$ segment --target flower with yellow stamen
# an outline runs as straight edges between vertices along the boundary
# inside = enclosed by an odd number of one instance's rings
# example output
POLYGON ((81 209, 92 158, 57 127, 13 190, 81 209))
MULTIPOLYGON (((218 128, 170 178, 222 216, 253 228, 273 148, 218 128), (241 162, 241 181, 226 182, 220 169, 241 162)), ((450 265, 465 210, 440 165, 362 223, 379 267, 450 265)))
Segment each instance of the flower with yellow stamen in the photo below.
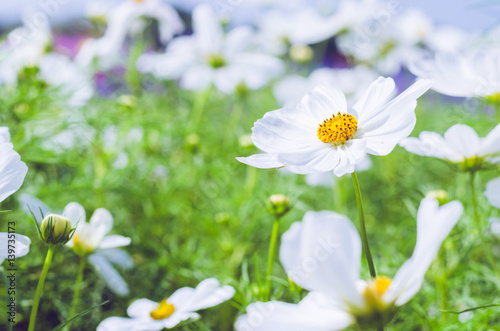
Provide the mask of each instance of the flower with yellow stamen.
POLYGON ((436 256, 443 241, 463 213, 463 206, 457 200, 441 206, 436 200, 425 198, 420 205, 417 216, 417 239, 415 249, 411 257, 402 265, 393 278, 380 275, 366 281, 360 279, 362 246, 360 236, 351 221, 345 216, 328 211, 306 213, 302 222, 295 222, 288 231, 283 234, 280 252, 280 259, 285 270, 293 282, 310 292, 298 305, 276 301, 252 304, 247 307, 247 314, 240 317, 235 326, 238 331, 274 331, 278 325, 281 330, 306 330, 310 331, 341 330, 356 325, 362 328, 371 328, 385 325, 390 322, 399 307, 408 302, 419 290, 423 282, 425 273, 436 256))
POLYGON ((237 158, 238 161, 260 168, 275 168, 284 167, 294 173, 307 174, 331 171, 338 177, 354 172, 356 165, 364 161, 367 154, 378 155, 388 155, 400 140, 410 134, 416 122, 415 112, 416 100, 431 87, 433 81, 425 80, 418 81, 392 100, 395 87, 394 81, 390 78, 378 77, 352 107, 348 108, 343 92, 331 83, 325 83, 318 86, 305 95, 295 107, 287 107, 269 112, 256 122, 252 130, 252 140, 254 145, 266 153, 237 158))
POLYGON ((147 330, 154 331, 166 328, 173 328, 181 322, 190 319, 198 319, 199 315, 196 311, 217 305, 232 298, 235 292, 234 288, 230 286, 220 286, 220 284, 214 277, 201 281, 196 288, 184 287, 176 291, 169 297, 164 299, 160 302, 155 302, 148 299, 140 299, 135 301, 128 307, 127 312, 130 318, 120 317, 110 317, 101 322, 97 328, 97 331, 147 330))

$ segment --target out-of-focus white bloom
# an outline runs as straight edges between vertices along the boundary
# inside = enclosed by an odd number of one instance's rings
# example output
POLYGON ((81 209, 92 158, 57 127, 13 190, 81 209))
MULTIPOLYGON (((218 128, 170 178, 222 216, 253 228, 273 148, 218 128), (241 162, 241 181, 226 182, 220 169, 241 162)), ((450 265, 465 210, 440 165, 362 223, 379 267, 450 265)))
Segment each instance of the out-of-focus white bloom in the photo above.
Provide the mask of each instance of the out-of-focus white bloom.
POLYGON ((362 66, 358 66, 351 69, 343 69, 321 68, 314 70, 307 78, 297 75, 288 75, 274 86, 273 91, 275 97, 281 105, 287 106, 291 106, 298 103, 301 97, 318 85, 327 82, 331 82, 341 90, 346 97, 348 105, 361 96, 372 82, 377 78, 377 74, 366 67, 362 66))
POLYGON ((0 84, 17 84, 18 74, 24 67, 37 66, 43 56, 48 50, 52 42, 52 34, 47 20, 38 20, 36 25, 29 19, 32 18, 24 14, 23 19, 24 25, 10 32, 5 39, 0 44, 0 84))
POLYGON ((436 200, 426 198, 422 200, 417 216, 417 241, 412 255, 400 268, 392 279, 380 275, 373 279, 366 281, 360 279, 362 245, 358 232, 348 217, 327 211, 306 213, 302 222, 295 222, 283 236, 280 251, 280 260, 289 277, 298 285, 310 292, 300 303, 294 304, 273 301, 265 303, 255 303, 247 306, 247 314, 240 317, 235 324, 237 331, 306 330, 341 330, 355 324, 365 327, 384 325, 390 321, 398 308, 413 298, 421 288, 427 270, 437 254, 442 243, 463 213, 463 207, 460 202, 454 201, 440 207, 436 200))
POLYGON ((445 133, 443 137, 437 133, 425 131, 419 134, 419 138, 410 137, 402 140, 399 144, 408 151, 414 154, 439 158, 447 161, 457 166, 462 170, 474 171, 496 164, 500 164, 500 125, 498 125, 484 138, 479 137, 472 127, 462 124, 456 124, 449 128, 445 133))
POLYGON ((270 55, 257 53, 250 53, 248 49, 251 43, 253 32, 249 27, 241 27, 234 29, 225 35, 213 9, 209 3, 197 6, 193 13, 193 25, 194 35, 176 38, 170 43, 165 54, 144 54, 138 59, 137 66, 140 72, 149 73, 163 79, 180 79, 180 86, 185 89, 201 91, 213 84, 220 91, 226 93, 232 93, 240 83, 251 89, 257 89, 267 84, 269 80, 281 75, 284 69, 283 63, 278 59, 270 55))
POLYGON ((196 288, 184 287, 174 292, 170 297, 166 298, 159 302, 155 302, 148 299, 140 299, 135 301, 128 307, 127 313, 131 318, 117 317, 110 317, 101 322, 97 327, 97 331, 120 331, 124 330, 137 331, 152 331, 173 328, 181 322, 190 319, 198 319, 199 315, 196 311, 217 305, 232 298, 235 292, 234 288, 230 286, 220 286, 220 284, 215 278, 208 278, 199 283, 196 288))
POLYGON ((397 12, 391 12, 386 9, 381 9, 384 14, 379 17, 376 14, 371 21, 367 22, 345 34, 338 37, 337 42, 339 49, 346 55, 354 58, 357 62, 372 66, 383 75, 393 75, 398 73, 402 67, 419 59, 423 56, 423 50, 422 45, 432 35, 433 27, 430 21, 424 13, 415 9, 407 10, 401 13, 397 12))
POLYGON ((29 251, 29 247, 32 241, 26 236, 14 233, 10 233, 0 232, 0 266, 5 259, 13 260, 20 257, 27 255, 29 251))
POLYGON ((500 208, 500 178, 497 178, 492 180, 487 183, 485 192, 484 193, 487 198, 489 203, 493 206, 497 208, 500 208))
POLYGON ((494 235, 498 237, 500 237, 500 218, 494 217, 490 217, 489 219, 488 217, 488 222, 490 225, 490 232, 494 235))
POLYGON ((421 78, 432 78, 435 82, 433 89, 438 92, 447 95, 459 97, 484 97, 497 99, 500 92, 500 48, 482 47, 470 48, 462 52, 438 53, 432 58, 422 59, 412 64, 409 68, 412 73, 421 78))
POLYGON ((25 163, 20 160, 20 155, 13 149, 13 145, 10 141, 10 135, 8 127, 0 127, 0 153, 1 157, 0 166, 0 202, 4 200, 20 188, 26 175, 28 168, 25 163))
POLYGON ((42 57, 42 58, 39 64, 39 77, 50 85, 57 88, 59 93, 68 97, 67 104, 73 107, 83 107, 89 99, 93 96, 94 92, 92 77, 85 71, 79 67, 67 57, 56 53, 51 53, 42 57))
POLYGON ((388 155, 398 142, 410 134, 416 122, 415 109, 416 99, 428 90, 433 83, 428 80, 419 80, 398 96, 391 100, 395 87, 394 81, 390 78, 379 77, 367 90, 353 106, 348 108, 342 91, 330 83, 319 85, 303 97, 295 107, 287 107, 269 112, 261 119, 257 121, 252 129, 252 140, 254 145, 266 153, 236 159, 239 161, 260 168, 275 168, 285 166, 292 172, 302 174, 331 171, 338 177, 353 172, 355 168, 368 154, 379 155, 388 155))
POLYGON ((102 208, 96 209, 88 224, 85 219, 85 210, 80 204, 73 202, 67 205, 63 212, 63 216, 67 218, 75 225, 78 223, 75 233, 67 245, 77 253, 83 256, 88 256, 88 260, 95 268, 102 278, 115 293, 121 295, 127 295, 129 291, 127 284, 113 266, 112 263, 125 268, 132 268, 132 261, 126 252, 117 247, 128 246, 131 242, 130 238, 117 235, 107 235, 112 228, 113 224, 113 218, 107 209, 102 208))
MULTIPOLYGON (((305 180, 308 185, 313 186, 332 187, 336 179, 336 178, 331 171, 326 172, 314 173, 305 175, 305 180)), ((370 169, 372 165, 372 159, 367 155, 364 160, 355 166, 355 172, 361 172, 366 171, 370 169)))
POLYGON ((94 59, 98 60, 101 67, 108 68, 118 62, 120 51, 129 32, 135 35, 144 30, 144 25, 141 19, 143 17, 155 19, 159 22, 159 33, 161 41, 165 43, 169 41, 175 35, 181 33, 184 29, 184 25, 181 19, 175 10, 169 5, 160 0, 144 0, 140 1, 132 0, 126 0, 111 10, 102 10, 107 13, 106 18, 108 25, 106 30, 104 36, 98 39, 88 39, 82 46, 75 60, 79 65, 86 66, 90 65, 94 59))
POLYGON ((462 50, 470 44, 471 36, 463 30, 459 28, 452 26, 439 26, 435 27, 434 31, 427 37, 426 44, 429 49, 434 52, 452 52, 462 50))

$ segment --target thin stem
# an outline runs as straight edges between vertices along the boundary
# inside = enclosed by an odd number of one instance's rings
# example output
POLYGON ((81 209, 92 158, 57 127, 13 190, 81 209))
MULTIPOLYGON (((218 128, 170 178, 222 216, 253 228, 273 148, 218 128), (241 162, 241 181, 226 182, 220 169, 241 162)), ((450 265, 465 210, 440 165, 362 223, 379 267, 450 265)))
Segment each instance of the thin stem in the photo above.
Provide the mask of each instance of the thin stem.
POLYGON ((266 289, 265 298, 268 302, 270 299, 272 270, 274 258, 276 244, 278 236, 279 228, 279 223, 280 219, 276 218, 273 225, 272 231, 269 248, 267 265, 266 282, 266 289))
POLYGON ((369 268, 371 277, 374 278, 376 277, 376 273, 372 257, 369 246, 366 230, 363 207, 362 197, 360 188, 356 172, 352 172, 352 177, 355 190, 358 209, 360 224, 361 236, 366 258, 369 268))
MULTIPOLYGON (((72 300, 71 308, 68 316, 68 320, 74 317, 75 315, 77 305, 82 282, 83 278, 84 270, 85 269, 86 257, 85 256, 81 256, 80 258, 80 262, 79 269, 76 281, 75 288, 72 300)), ((69 331, 71 328, 71 323, 72 325, 71 321, 66 327, 66 330, 69 331)))
POLYGON ((209 98, 211 90, 211 87, 208 87, 205 91, 197 93, 197 94, 195 98, 191 115, 189 126, 190 131, 195 134, 198 129, 201 120, 202 114, 206 104, 209 98))
POLYGON ((46 276, 48 272, 52 258, 54 250, 54 246, 50 245, 48 250, 40 278, 37 286, 34 300, 31 312, 29 326, 27 331, 34 331, 35 327, 36 318, 39 304, 46 276))
POLYGON ((235 140, 237 128, 240 122, 243 111, 244 106, 243 101, 242 99, 239 99, 234 106, 231 116, 229 120, 228 130, 226 133, 225 141, 228 146, 230 142, 235 140))
POLYGON ((480 220, 478 211, 477 200, 475 189, 475 177, 476 172, 472 171, 470 173, 470 179, 469 184, 470 182, 471 198, 473 207, 474 219, 474 220, 476 227, 480 234, 482 233, 480 222, 480 220))

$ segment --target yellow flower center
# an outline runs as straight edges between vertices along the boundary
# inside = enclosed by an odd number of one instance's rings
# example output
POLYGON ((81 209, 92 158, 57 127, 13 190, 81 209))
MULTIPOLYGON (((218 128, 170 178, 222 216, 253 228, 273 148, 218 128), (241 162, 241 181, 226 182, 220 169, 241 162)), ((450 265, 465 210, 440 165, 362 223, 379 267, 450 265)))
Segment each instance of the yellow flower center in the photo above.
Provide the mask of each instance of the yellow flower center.
POLYGON ((175 311, 175 307, 171 304, 167 302, 167 298, 166 298, 162 301, 161 301, 156 309, 150 312, 150 316, 155 320, 160 320, 165 319, 171 316, 175 311))
POLYGON ((320 124, 317 131, 317 135, 320 140, 325 143, 332 143, 336 145, 340 145, 343 144, 353 136, 358 129, 357 125, 358 123, 356 118, 352 115, 347 113, 343 114, 342 115, 339 111, 337 115, 332 115, 332 117, 328 119, 324 120, 324 122, 320 124))
POLYGON ((391 279, 387 277, 382 275, 383 276, 377 276, 374 280, 372 285, 376 292, 381 296, 384 294, 390 285, 391 283, 391 279))

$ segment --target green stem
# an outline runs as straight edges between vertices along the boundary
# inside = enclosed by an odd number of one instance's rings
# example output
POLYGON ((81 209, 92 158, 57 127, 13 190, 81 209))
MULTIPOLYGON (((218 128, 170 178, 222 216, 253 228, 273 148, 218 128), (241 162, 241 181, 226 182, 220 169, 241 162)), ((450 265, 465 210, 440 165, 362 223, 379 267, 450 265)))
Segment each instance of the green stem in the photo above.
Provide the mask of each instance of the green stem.
POLYGON ((477 203, 477 199, 475 189, 475 177, 476 172, 472 171, 470 173, 470 179, 469 184, 470 182, 471 198, 473 207, 474 219, 474 220, 476 227, 480 234, 482 233, 482 229, 481 228, 479 215, 477 203))
POLYGON ((237 127, 240 122, 241 117, 243 112, 244 105, 242 104, 244 100, 239 100, 234 106, 229 122, 228 128, 229 128, 227 132, 226 133, 225 141, 229 146, 230 141, 234 141, 236 134, 237 127))
POLYGON ((272 269, 273 265, 275 250, 275 248, 278 236, 279 228, 279 224, 280 218, 276 218, 273 225, 272 231, 269 248, 267 265, 266 282, 266 289, 265 298, 268 302, 270 300, 271 284, 272 269))
POLYGON ((500 274, 496 266, 496 262, 492 255, 491 251, 486 244, 489 239, 485 235, 482 230, 479 214, 477 199, 475 187, 475 180, 476 174, 473 170, 470 173, 470 187, 472 204, 473 206, 474 220, 478 233, 480 239, 482 243, 481 246, 483 249, 486 257, 490 263, 493 270, 499 277, 500 274))
POLYGON ((54 246, 50 245, 48 250, 40 278, 37 286, 34 300, 31 312, 29 326, 27 331, 34 331, 35 327, 36 318, 39 304, 45 280, 49 269, 53 254, 54 250, 54 246))
POLYGON ((374 278, 376 277, 376 273, 368 241, 366 230, 364 215, 362 197, 360 188, 356 172, 352 172, 352 177, 355 190, 358 209, 360 224, 361 237, 366 258, 369 268, 371 277, 374 278))
POLYGON ((196 97, 194 101, 193 107, 189 124, 189 129, 192 133, 196 133, 198 129, 201 120, 202 114, 210 95, 211 91, 211 87, 208 87, 205 91, 197 93, 196 97))
MULTIPOLYGON (((82 282, 83 278, 84 270, 85 269, 86 257, 85 256, 81 256, 80 258, 80 262, 79 269, 76 281, 75 288, 72 300, 71 308, 68 316, 68 320, 74 317, 75 315, 77 305, 82 282)), ((71 322, 66 326, 66 330, 69 331, 71 328, 71 322)))

